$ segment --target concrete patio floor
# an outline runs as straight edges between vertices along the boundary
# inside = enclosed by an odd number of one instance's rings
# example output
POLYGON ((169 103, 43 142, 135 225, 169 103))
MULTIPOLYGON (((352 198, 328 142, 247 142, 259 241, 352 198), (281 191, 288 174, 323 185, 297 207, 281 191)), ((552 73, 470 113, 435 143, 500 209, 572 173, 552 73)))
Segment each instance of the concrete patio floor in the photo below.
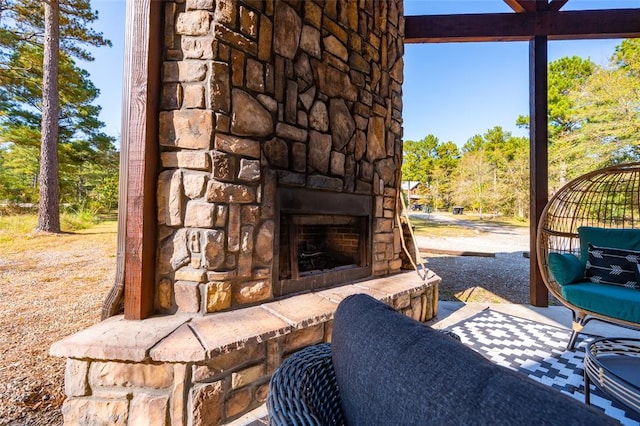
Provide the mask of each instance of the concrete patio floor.
MULTIPOLYGON (((469 303, 450 301, 440 301, 438 305, 438 314, 436 318, 426 323, 436 329, 447 328, 488 308, 498 312, 516 316, 549 325, 570 330, 572 321, 571 311, 563 306, 552 306, 541 308, 523 304, 481 303, 469 303)), ((640 338, 640 331, 608 324, 600 321, 593 320, 586 325, 584 333, 606 337, 617 337, 640 338)), ((228 424, 234 426, 260 426, 268 424, 266 404, 228 424)))

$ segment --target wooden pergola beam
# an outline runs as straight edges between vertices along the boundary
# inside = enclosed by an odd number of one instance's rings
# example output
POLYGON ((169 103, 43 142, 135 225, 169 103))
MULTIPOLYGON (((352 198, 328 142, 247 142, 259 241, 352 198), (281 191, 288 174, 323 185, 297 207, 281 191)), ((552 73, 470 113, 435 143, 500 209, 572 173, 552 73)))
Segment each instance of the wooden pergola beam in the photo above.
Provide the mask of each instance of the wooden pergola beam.
POLYGON ((536 10, 536 0, 503 0, 512 10, 517 13, 532 12, 536 10))
POLYGON ((518 13, 405 16, 405 43, 475 42, 516 41, 528 41, 537 35, 546 35, 549 40, 599 39, 614 38, 640 37, 640 9, 619 9, 613 10, 563 11, 545 11, 518 13))
POLYGON ((567 0, 551 0, 548 6, 548 10, 553 11, 558 11, 569 1, 567 0))

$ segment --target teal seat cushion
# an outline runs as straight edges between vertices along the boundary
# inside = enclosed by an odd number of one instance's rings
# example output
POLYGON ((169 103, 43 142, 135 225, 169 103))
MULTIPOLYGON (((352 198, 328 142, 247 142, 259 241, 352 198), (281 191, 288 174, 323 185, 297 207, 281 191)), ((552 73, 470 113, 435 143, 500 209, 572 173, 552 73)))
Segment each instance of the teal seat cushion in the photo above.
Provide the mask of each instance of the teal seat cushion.
POLYGON ((576 256, 569 253, 559 253, 551 252, 548 256, 548 264, 549 270, 554 279, 561 285, 568 285, 580 281, 584 279, 585 267, 576 256))
POLYGON ((578 234, 580 242, 580 260, 585 266, 588 258, 588 243, 601 247, 607 247, 621 249, 636 250, 640 250, 640 229, 622 229, 606 228, 582 226, 578 228, 578 234))
POLYGON ((569 302, 575 306, 613 318, 636 323, 640 323, 640 291, 634 289, 584 281, 572 285, 562 286, 561 289, 562 296, 569 302))

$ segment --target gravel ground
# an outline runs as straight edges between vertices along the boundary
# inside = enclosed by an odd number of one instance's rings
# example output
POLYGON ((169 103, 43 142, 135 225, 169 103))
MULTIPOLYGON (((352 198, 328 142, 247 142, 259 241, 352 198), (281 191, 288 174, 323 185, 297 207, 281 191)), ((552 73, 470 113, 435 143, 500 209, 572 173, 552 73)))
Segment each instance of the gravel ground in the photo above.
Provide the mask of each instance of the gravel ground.
POLYGON ((524 304, 529 302, 529 259, 522 255, 529 250, 529 229, 525 227, 484 224, 480 225, 476 222, 467 220, 464 216, 432 215, 428 219, 438 222, 451 224, 472 229, 474 235, 470 237, 441 236, 437 237, 416 237, 426 262, 426 266, 441 277, 440 300, 471 302, 509 303, 524 304), (495 255, 495 257, 444 255, 441 251, 470 251, 495 255))

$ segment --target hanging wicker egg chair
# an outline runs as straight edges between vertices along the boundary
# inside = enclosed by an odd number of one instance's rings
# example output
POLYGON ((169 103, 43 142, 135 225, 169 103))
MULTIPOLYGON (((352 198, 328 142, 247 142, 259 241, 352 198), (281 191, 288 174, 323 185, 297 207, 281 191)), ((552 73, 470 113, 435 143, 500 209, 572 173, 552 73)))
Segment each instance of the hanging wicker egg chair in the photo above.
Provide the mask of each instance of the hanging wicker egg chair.
POLYGON ((550 272, 548 261, 550 253, 570 253, 580 258, 581 252, 578 228, 583 226, 603 228, 628 229, 640 228, 640 163, 630 163, 604 168, 582 175, 563 186, 548 202, 542 214, 537 231, 537 258, 542 277, 546 286, 553 296, 573 311, 573 332, 568 347, 573 348, 577 335, 590 319, 597 319, 638 328, 638 323, 623 320, 576 306, 563 297, 561 286, 550 272))

